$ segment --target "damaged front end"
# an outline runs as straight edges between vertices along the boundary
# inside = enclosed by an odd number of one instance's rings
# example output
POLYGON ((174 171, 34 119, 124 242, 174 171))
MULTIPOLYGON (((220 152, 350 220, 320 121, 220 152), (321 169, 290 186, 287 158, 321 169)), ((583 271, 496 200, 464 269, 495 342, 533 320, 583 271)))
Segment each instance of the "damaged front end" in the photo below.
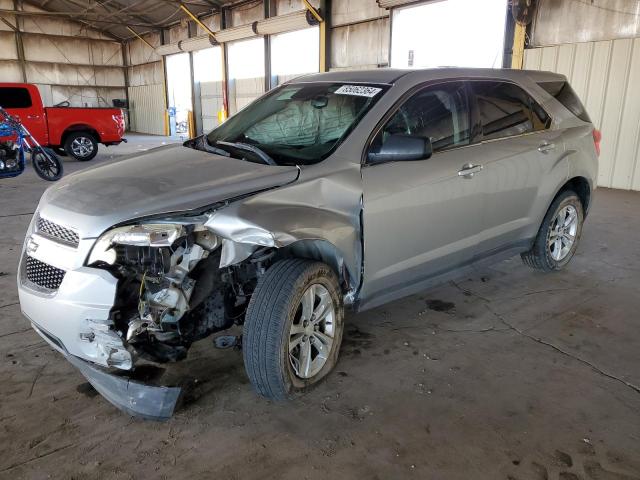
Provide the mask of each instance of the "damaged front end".
MULTIPOLYGON (((104 366, 122 370, 135 370, 136 365, 148 361, 156 363, 174 362, 184 359, 192 343, 242 321, 252 290, 273 254, 269 249, 260 249, 248 260, 240 264, 221 267, 222 239, 204 226, 209 217, 205 216, 182 218, 117 227, 108 231, 97 240, 86 262, 87 267, 109 271, 117 280, 115 299, 108 321, 92 324, 80 337, 85 342, 98 342, 105 351, 104 366)), ((146 386, 121 375, 110 375, 101 369, 74 357, 73 362, 102 395, 122 410, 148 418, 169 418, 179 397, 179 388, 146 386)))

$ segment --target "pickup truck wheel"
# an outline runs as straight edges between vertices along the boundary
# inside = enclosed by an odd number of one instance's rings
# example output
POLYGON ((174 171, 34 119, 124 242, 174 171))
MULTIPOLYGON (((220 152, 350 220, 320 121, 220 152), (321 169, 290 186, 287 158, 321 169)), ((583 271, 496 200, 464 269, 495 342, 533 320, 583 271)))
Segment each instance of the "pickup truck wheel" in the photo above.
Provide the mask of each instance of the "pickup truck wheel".
POLYGON ((576 193, 569 189, 560 193, 553 201, 543 221, 531 250, 520 255, 527 266, 548 272, 562 269, 569 263, 577 248, 581 235, 584 216, 583 206, 580 199, 576 193))
POLYGON ((332 370, 337 362, 343 331, 343 311, 342 296, 336 275, 330 267, 323 263, 301 259, 286 259, 274 263, 260 280, 253 294, 246 313, 243 335, 243 352, 245 369, 252 384, 260 395, 275 400, 284 400, 318 382, 332 370))
POLYGON ((73 132, 68 135, 65 141, 64 148, 67 154, 79 161, 88 161, 94 158, 98 151, 98 144, 96 138, 91 133, 85 132, 73 132))

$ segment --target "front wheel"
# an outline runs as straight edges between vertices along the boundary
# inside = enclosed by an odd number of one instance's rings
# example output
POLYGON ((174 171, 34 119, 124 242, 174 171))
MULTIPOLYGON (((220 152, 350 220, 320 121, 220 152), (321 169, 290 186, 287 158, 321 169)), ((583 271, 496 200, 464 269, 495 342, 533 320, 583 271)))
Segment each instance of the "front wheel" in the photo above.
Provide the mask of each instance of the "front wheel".
POLYGON ((343 310, 342 297, 337 277, 331 268, 323 263, 301 259, 286 259, 274 263, 260 280, 253 294, 246 313, 243 335, 243 353, 246 372, 255 389, 264 397, 276 400, 286 399, 319 381, 331 371, 337 362, 343 331, 343 310))
POLYGON ((63 176, 63 165, 61 161, 52 150, 41 147, 37 147, 32 150, 31 155, 32 162, 34 169, 39 177, 47 181, 57 181, 63 176))
POLYGON ((96 138, 91 133, 85 132, 73 132, 65 139, 64 149, 69 155, 79 161, 88 161, 92 159, 97 155, 98 149, 98 144, 96 138))
POLYGON ((576 193, 569 189, 560 193, 553 201, 543 221, 531 250, 521 255, 523 262, 530 267, 545 271, 560 270, 567 265, 575 253, 581 236, 584 217, 584 212, 582 202, 576 193))

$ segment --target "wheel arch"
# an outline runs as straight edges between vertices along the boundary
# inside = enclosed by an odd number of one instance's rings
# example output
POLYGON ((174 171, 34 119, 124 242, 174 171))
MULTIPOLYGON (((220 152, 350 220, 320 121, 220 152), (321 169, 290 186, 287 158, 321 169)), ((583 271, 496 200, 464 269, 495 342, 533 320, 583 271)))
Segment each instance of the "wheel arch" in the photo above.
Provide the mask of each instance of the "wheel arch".
POLYGON ((592 198, 592 188, 591 183, 587 178, 580 176, 575 176, 564 183, 555 194, 551 203, 563 192, 569 190, 574 191, 580 199, 584 210, 584 217, 586 217, 591 205, 592 198))
POLYGON ((276 252, 276 257, 285 258, 293 257, 314 260, 327 264, 334 272, 337 276, 341 287, 344 293, 357 288, 355 281, 355 275, 348 268, 345 263, 344 254, 333 244, 327 240, 323 239, 302 239, 280 248, 276 252))
POLYGON ((87 124, 78 123, 80 124, 74 124, 66 127, 61 137, 61 145, 64 145, 66 141, 70 134, 77 132, 87 132, 91 134, 95 138, 98 143, 101 143, 101 139, 99 134, 94 128, 87 124))

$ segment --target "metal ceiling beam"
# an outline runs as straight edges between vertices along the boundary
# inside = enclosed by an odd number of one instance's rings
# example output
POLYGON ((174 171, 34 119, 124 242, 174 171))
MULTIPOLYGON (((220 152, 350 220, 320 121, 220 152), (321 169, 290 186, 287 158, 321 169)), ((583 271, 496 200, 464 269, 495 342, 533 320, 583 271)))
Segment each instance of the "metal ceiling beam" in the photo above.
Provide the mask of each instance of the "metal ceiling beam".
MULTIPOLYGON (((58 18, 62 17, 67 20, 85 25, 85 27, 91 28, 104 34, 115 41, 122 41, 122 38, 116 36, 107 29, 93 26, 85 20, 77 18, 78 17, 77 12, 50 12, 52 11, 42 9, 42 6, 32 1, 27 0, 26 2, 35 7, 44 10, 42 11, 14 11, 0 10, 0 13, 5 12, 16 15, 27 16, 40 16, 58 18)), ((109 22, 103 21, 101 23, 107 23, 109 22)))
MULTIPOLYGON (((81 22, 84 20, 79 20, 77 12, 58 12, 44 11, 40 12, 30 11, 20 11, 4 9, 0 9, 0 14, 7 14, 21 16, 25 16, 62 18, 77 22, 81 22)), ((90 19, 84 21, 91 21, 91 22, 108 24, 124 26, 122 21, 114 21, 99 19, 90 19)), ((129 23, 129 25, 148 28, 159 28, 154 24, 147 24, 129 23)))
MULTIPOLYGON (((148 23, 155 26, 156 24, 153 20, 146 17, 124 12, 133 6, 134 4, 124 7, 120 4, 112 0, 108 0, 107 2, 101 2, 97 1, 89 6, 75 0, 62 0, 63 2, 82 8, 86 8, 82 15, 88 15, 90 10, 95 10, 96 6, 102 8, 106 13, 106 15, 97 11, 91 15, 102 15, 102 20, 110 18, 115 16, 119 20, 118 25, 121 26, 126 26, 122 24, 125 24, 131 25, 130 19, 133 18, 144 23, 148 23), (118 6, 114 7, 121 10, 113 10, 106 6, 110 2, 118 6), (119 19, 120 15, 130 17, 125 19, 126 18, 119 19)), ((95 26, 95 20, 91 19, 85 21, 92 26, 90 27, 103 32, 106 30, 115 36, 112 29, 102 29, 95 26)), ((124 40, 125 36, 116 36, 120 40, 124 40)))
MULTIPOLYGON (((124 7, 122 9, 116 12, 111 12, 110 15, 117 15, 125 12, 124 14, 139 21, 152 24, 154 25, 158 25, 156 21, 144 15, 137 12, 133 13, 127 11, 136 5, 136 3, 126 6, 115 0, 111 0, 111 4, 118 8, 124 7)), ((104 9, 108 11, 106 3, 95 2, 101 5, 104 9)))

